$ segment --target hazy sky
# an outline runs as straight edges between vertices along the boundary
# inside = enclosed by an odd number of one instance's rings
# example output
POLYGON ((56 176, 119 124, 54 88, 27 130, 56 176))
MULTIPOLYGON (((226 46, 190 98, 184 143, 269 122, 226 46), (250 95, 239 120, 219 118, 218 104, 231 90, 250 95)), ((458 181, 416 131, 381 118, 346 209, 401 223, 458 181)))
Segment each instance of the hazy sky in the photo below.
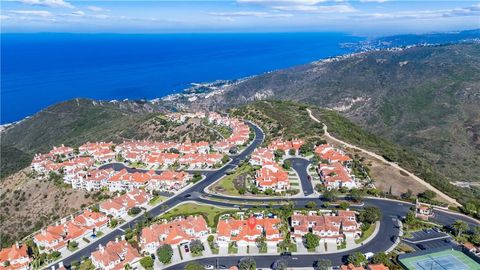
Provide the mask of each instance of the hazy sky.
POLYGON ((342 0, 270 0, 166 1, 79 1, 57 0, 31 0, 9 1, 1 0, 1 32, 78 32, 97 33, 101 32, 118 33, 209 32, 282 32, 297 31, 320 32, 344 32, 363 35, 377 35, 403 33, 413 33, 480 28, 480 1, 453 1, 365 0, 356 0, 352 1, 342 0))

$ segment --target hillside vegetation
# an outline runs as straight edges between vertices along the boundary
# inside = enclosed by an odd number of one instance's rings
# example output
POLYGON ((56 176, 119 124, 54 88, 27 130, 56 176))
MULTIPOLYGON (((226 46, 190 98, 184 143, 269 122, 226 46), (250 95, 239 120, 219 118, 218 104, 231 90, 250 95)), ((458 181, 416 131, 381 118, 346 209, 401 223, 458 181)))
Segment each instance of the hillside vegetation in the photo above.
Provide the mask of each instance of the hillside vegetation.
POLYGON ((138 103, 117 103, 103 102, 84 99, 76 99, 54 105, 19 123, 2 132, 1 141, 1 174, 2 178, 28 166, 36 153, 49 151, 52 147, 63 144, 71 146, 78 146, 89 141, 107 141, 120 142, 126 139, 143 139, 188 141, 195 140, 218 139, 220 135, 203 126, 197 118, 182 124, 178 124, 165 120, 156 108, 152 108, 149 104, 142 105, 138 103))
POLYGON ((200 100, 186 106, 206 108, 232 107, 260 100, 271 99, 293 100, 335 110, 370 132, 394 142, 414 152, 443 176, 441 181, 480 181, 478 170, 480 166, 480 44, 458 44, 439 46, 417 47, 396 51, 372 51, 332 60, 321 61, 288 69, 271 72, 244 80, 228 87, 222 92, 200 100))
POLYGON ((297 138, 304 138, 313 143, 321 140, 321 136, 323 135, 323 127, 322 125, 311 120, 306 112, 307 105, 305 105, 294 102, 267 100, 265 101, 260 101, 244 106, 230 110, 231 115, 250 120, 258 124, 266 134, 266 138, 265 143, 268 144, 271 140, 276 139, 290 140, 297 138))
MULTIPOLYGON (((323 141, 323 130, 322 125, 312 120, 305 109, 310 108, 314 116, 327 125, 330 133, 337 138, 358 146, 372 151, 382 156, 387 160, 397 162, 399 165, 423 179, 448 195, 454 198, 464 205, 470 203, 480 209, 480 189, 465 189, 453 185, 442 175, 422 156, 407 148, 394 143, 387 139, 382 138, 354 123, 336 111, 289 101, 264 100, 255 102, 230 110, 230 114, 254 121, 265 131, 267 145, 272 139, 281 138, 285 139, 300 138, 306 138, 308 143, 313 144, 323 141)), ((425 189, 413 190, 416 194, 424 191, 425 189)))
POLYGON ((381 138, 353 123, 335 111, 327 110, 316 107, 311 107, 312 114, 326 124, 330 133, 337 138, 374 152, 382 156, 387 160, 396 162, 402 167, 418 176, 451 197, 454 198, 463 205, 470 203, 475 205, 477 209, 480 209, 480 189, 475 188, 467 189, 462 188, 452 185, 446 178, 440 174, 422 157, 410 150, 381 138))

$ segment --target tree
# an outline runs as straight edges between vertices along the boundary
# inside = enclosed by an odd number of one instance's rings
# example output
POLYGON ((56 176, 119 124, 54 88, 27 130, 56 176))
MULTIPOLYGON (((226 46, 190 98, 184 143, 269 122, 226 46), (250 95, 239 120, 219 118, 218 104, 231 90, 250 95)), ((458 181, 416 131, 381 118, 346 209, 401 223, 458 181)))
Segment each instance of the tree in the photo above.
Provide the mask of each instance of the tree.
POLYGON ((471 215, 476 213, 477 211, 475 204, 470 202, 467 202, 464 207, 463 210, 466 214, 471 215))
POLYGON ((332 202, 337 200, 337 198, 336 191, 334 190, 326 190, 323 194, 323 198, 327 201, 332 202))
POLYGON ((238 266, 239 270, 255 270, 256 268, 256 263, 254 259, 250 257, 244 257, 239 260, 238 266))
POLYGON ((207 240, 210 245, 213 243, 214 239, 214 235, 209 235, 207 239, 207 240))
POLYGON ((204 266, 196 262, 190 262, 185 266, 184 270, 205 270, 204 266))
POLYGON ((405 199, 409 199, 411 198, 413 194, 412 190, 408 189, 407 191, 401 194, 401 198, 405 199))
POLYGON ((480 245, 480 226, 479 228, 478 226, 474 228, 470 241, 471 242, 476 245, 480 245))
POLYGON ((354 253, 349 255, 347 260, 349 264, 350 263, 351 263, 358 267, 365 265, 368 262, 365 256, 365 255, 360 252, 356 252, 354 253))
POLYGON ((461 236, 462 233, 468 230, 469 227, 467 223, 461 220, 456 220, 452 227, 455 231, 457 237, 461 236))
POLYGON ((141 211, 142 210, 138 207, 135 206, 131 208, 128 212, 128 214, 132 215, 136 215, 140 213, 141 211))
POLYGON ((362 202, 363 200, 363 194, 361 190, 357 189, 352 189, 350 193, 350 198, 355 202, 362 202))
POLYGON ((170 263, 173 255, 173 250, 171 246, 167 244, 164 244, 157 249, 156 253, 159 260, 161 262, 165 264, 170 263))
POLYGON ((267 247, 265 235, 264 237, 263 235, 256 238, 256 243, 257 247, 261 250, 265 250, 267 247))
POLYGON ((390 259, 387 254, 383 252, 378 252, 380 253, 376 253, 371 259, 371 262, 374 264, 383 264, 386 266, 392 265, 390 259))
POLYGON ((304 155, 308 153, 308 152, 312 150, 313 147, 311 143, 306 143, 304 144, 300 147, 299 152, 304 155))
POLYGON ((229 159, 228 155, 224 155, 222 158, 222 160, 221 160, 223 164, 227 164, 225 163, 229 162, 230 158, 229 159))
POLYGON ((264 192, 264 194, 269 196, 272 195, 274 194, 272 193, 274 193, 272 189, 268 188, 270 189, 266 189, 264 192))
POLYGON ((274 270, 286 270, 288 266, 288 265, 287 261, 283 259, 278 259, 280 260, 277 260, 273 263, 272 268, 274 270))
POLYGON ((320 259, 316 262, 315 269, 318 270, 327 270, 331 269, 332 265, 332 262, 330 260, 326 259, 320 259))
POLYGON ((318 207, 317 206, 316 202, 312 201, 310 201, 306 203, 306 207, 308 208, 312 208, 311 209, 318 207))
POLYGON ((349 208, 350 204, 347 202, 343 202, 345 201, 341 202, 339 205, 339 208, 345 210, 348 208, 349 208))
POLYGON ((90 207, 90 208, 92 212, 98 212, 96 213, 100 212, 99 207, 99 206, 100 205, 96 204, 90 207))
POLYGON ((359 215, 359 219, 361 222, 374 223, 377 221, 379 221, 381 218, 381 212, 379 208, 369 206, 371 207, 365 207, 363 211, 361 211, 359 215))
POLYGON ((285 160, 283 164, 283 168, 287 170, 289 170, 291 168, 292 164, 291 160, 285 160))
POLYGON ((149 269, 153 269, 154 263, 153 258, 152 260, 151 256, 147 256, 143 257, 140 261, 141 266, 145 269, 147 270, 149 269))
POLYGON ((289 155, 294 156, 296 154, 296 150, 294 149, 290 149, 289 151, 289 155))
POLYGON ((285 154, 286 153, 282 150, 278 150, 278 149, 274 151, 274 155, 276 158, 280 158, 284 156, 285 154))
POLYGON ((194 183, 195 183, 202 179, 202 176, 200 172, 196 172, 193 174, 192 181, 194 183))
POLYGON ((205 249, 202 242, 200 240, 196 239, 195 239, 191 241, 189 245, 190 245, 190 249, 192 253, 197 255, 201 254, 204 249, 205 249))
POLYGON ((411 211, 409 211, 406 215, 405 219, 405 223, 408 225, 413 225, 417 223, 417 218, 415 217, 415 213, 414 213, 411 211))
POLYGON ((430 201, 432 200, 436 197, 436 193, 435 192, 430 190, 426 190, 426 191, 418 195, 422 198, 427 199, 425 200, 430 201))
POLYGON ((319 246, 319 240, 318 236, 310 232, 304 235, 306 246, 309 250, 314 249, 318 246, 319 246))

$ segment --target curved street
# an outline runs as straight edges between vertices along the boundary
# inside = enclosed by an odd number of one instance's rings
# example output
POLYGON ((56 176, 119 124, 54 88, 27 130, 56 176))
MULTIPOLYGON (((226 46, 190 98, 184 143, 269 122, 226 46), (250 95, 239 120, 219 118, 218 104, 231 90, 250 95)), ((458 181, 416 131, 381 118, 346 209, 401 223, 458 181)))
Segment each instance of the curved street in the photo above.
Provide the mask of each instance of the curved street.
MULTIPOLYGON (((261 129, 252 123, 248 123, 255 133, 255 138, 247 148, 241 153, 232 157, 231 161, 219 170, 204 172, 205 179, 176 194, 167 200, 147 211, 150 216, 157 216, 185 201, 191 201, 219 206, 239 208, 239 203, 243 209, 258 206, 253 203, 278 202, 293 201, 296 207, 303 207, 309 202, 313 201, 320 207, 324 202, 321 197, 299 198, 253 198, 249 197, 241 198, 235 198, 214 194, 206 194, 205 189, 225 175, 227 171, 235 168, 252 153, 254 149, 261 145, 265 136, 261 129)), ((320 255, 316 254, 308 255, 293 255, 287 258, 289 267, 311 267, 320 257, 330 260, 337 265, 345 261, 347 255, 355 251, 366 252, 376 252, 388 250, 394 243, 399 234, 400 229, 397 220, 405 215, 413 205, 405 202, 376 198, 364 198, 364 206, 375 206, 382 210, 382 216, 378 233, 375 238, 364 245, 348 251, 320 255)), ((64 265, 69 265, 74 261, 79 261, 97 249, 99 244, 105 245, 119 236, 123 235, 125 229, 133 227, 144 218, 142 214, 122 225, 86 247, 67 257, 62 259, 64 265)), ((307 167, 310 161, 302 158, 291 158, 293 167, 299 175, 305 195, 313 195, 313 188, 308 176, 307 167)), ((447 226, 452 224, 458 219, 465 221, 471 226, 479 226, 480 222, 466 216, 445 211, 435 210, 435 216, 434 221, 447 226)), ((228 257, 217 257, 197 259, 201 264, 224 265, 228 267, 237 264, 238 259, 245 256, 228 255, 228 257)), ((281 256, 277 255, 263 255, 254 255, 258 267, 270 267, 273 262, 281 256)), ((187 262, 182 262, 168 267, 167 269, 182 269, 187 262)), ((352 206, 351 209, 359 209, 359 207, 352 206)), ((278 204, 271 207, 279 207, 278 204)))

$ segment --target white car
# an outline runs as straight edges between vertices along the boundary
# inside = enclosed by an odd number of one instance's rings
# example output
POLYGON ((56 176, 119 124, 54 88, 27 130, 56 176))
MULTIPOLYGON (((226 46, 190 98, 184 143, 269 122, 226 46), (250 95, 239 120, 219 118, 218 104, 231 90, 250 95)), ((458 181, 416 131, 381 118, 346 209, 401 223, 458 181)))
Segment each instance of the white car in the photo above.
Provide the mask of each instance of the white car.
POLYGON ((205 264, 204 269, 209 270, 213 270, 214 268, 214 266, 212 265, 206 265, 205 264))

